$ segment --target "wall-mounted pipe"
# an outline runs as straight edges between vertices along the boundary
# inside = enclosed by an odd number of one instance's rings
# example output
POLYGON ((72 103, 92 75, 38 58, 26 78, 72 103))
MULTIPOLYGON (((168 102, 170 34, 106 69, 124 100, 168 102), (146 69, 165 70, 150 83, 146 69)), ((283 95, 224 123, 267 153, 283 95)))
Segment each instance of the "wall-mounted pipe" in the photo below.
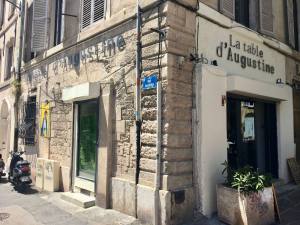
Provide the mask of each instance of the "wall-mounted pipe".
POLYGON ((137 186, 139 182, 140 164, 141 141, 141 123, 142 125, 141 118, 141 91, 140 87, 141 83, 142 61, 142 56, 141 31, 142 27, 141 10, 139 2, 139 0, 137 0, 136 5, 137 16, 136 21, 136 31, 137 33, 136 46, 136 89, 135 104, 136 112, 135 110, 136 130, 136 159, 135 180, 135 215, 137 219, 137 186))
POLYGON ((162 119, 161 112, 162 108, 161 93, 162 93, 161 88, 161 81, 159 81, 157 85, 157 131, 156 149, 157 147, 156 160, 156 171, 155 190, 155 225, 159 225, 160 223, 159 218, 160 220, 160 212, 159 199, 160 199, 159 195, 159 191, 161 187, 161 163, 162 159, 161 155, 161 127, 162 119))

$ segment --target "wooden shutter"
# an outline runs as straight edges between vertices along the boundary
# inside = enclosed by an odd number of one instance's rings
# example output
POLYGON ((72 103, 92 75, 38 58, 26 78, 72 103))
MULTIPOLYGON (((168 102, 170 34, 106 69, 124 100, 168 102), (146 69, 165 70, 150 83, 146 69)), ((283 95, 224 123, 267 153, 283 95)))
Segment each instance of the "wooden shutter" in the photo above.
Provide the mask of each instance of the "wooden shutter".
POLYGON ((4 0, 0 0, 0 29, 3 24, 4 14, 4 0))
POLYGON ((258 1, 260 0, 249 0, 249 28, 253 30, 257 31, 259 26, 259 22, 258 17, 259 19, 259 12, 258 14, 259 10, 258 11, 259 7, 259 3, 258 1))
POLYGON ((90 25, 92 21, 92 0, 82 0, 82 12, 81 25, 82 29, 90 25))
POLYGON ((104 0, 82 0, 82 4, 81 27, 82 29, 88 26, 94 22, 98 21, 104 18, 105 17, 106 5, 106 1, 104 0))
POLYGON ((31 48, 32 46, 32 52, 36 52, 41 51, 46 49, 48 44, 48 0, 34 0, 33 3, 33 14, 32 35, 32 43, 31 48))
POLYGON ((235 0, 220 0, 220 9, 221 13, 222 13, 230 18, 234 20, 235 18, 235 0))
POLYGON ((273 14, 273 0, 260 0, 260 31, 265 34, 270 35, 272 36, 274 33, 273 14))
POLYGON ((293 0, 287 0, 286 3, 287 16, 288 38, 289 43, 294 49, 295 47, 295 34, 294 17, 294 9, 293 0))
POLYGON ((94 0, 94 5, 93 22, 94 22, 98 21, 104 18, 105 12, 105 0, 94 0))

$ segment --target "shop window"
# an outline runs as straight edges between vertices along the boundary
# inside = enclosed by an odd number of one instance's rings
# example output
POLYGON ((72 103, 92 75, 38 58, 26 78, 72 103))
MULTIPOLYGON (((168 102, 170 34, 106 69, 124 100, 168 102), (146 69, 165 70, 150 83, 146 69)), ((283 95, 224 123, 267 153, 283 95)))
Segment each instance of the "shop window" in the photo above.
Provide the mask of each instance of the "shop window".
POLYGON ((8 47, 6 54, 7 54, 6 61, 5 75, 4 78, 5 81, 10 79, 11 77, 13 62, 13 46, 9 46, 11 47, 8 47))
POLYGON ((106 1, 104 0, 82 0, 81 5, 81 28, 83 29, 96 22, 104 18, 105 16, 106 1))

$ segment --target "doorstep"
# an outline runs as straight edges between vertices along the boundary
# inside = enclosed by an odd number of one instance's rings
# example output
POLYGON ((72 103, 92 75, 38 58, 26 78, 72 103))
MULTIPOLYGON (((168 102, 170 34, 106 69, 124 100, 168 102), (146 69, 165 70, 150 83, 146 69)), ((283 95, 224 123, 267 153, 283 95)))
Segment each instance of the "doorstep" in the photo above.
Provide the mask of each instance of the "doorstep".
POLYGON ((81 193, 78 193, 66 192, 61 194, 61 199, 65 200, 66 201, 76 205, 83 208, 88 208, 94 206, 95 206, 95 198, 81 193))

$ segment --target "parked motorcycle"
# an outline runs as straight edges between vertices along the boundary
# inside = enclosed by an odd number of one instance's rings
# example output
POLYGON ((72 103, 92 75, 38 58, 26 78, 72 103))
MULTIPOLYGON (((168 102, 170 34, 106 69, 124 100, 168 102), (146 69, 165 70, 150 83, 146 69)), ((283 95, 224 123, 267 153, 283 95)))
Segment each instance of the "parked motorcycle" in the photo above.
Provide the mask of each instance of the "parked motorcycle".
POLYGON ((26 160, 23 159, 22 156, 25 152, 10 152, 11 156, 11 160, 8 177, 9 181, 13 183, 18 190, 23 191, 27 189, 32 182, 31 177, 30 179, 31 172, 30 163, 26 160))
POLYGON ((5 164, 3 159, 2 158, 2 154, 0 154, 0 181, 2 176, 3 177, 7 174, 4 172, 5 166, 5 164))

